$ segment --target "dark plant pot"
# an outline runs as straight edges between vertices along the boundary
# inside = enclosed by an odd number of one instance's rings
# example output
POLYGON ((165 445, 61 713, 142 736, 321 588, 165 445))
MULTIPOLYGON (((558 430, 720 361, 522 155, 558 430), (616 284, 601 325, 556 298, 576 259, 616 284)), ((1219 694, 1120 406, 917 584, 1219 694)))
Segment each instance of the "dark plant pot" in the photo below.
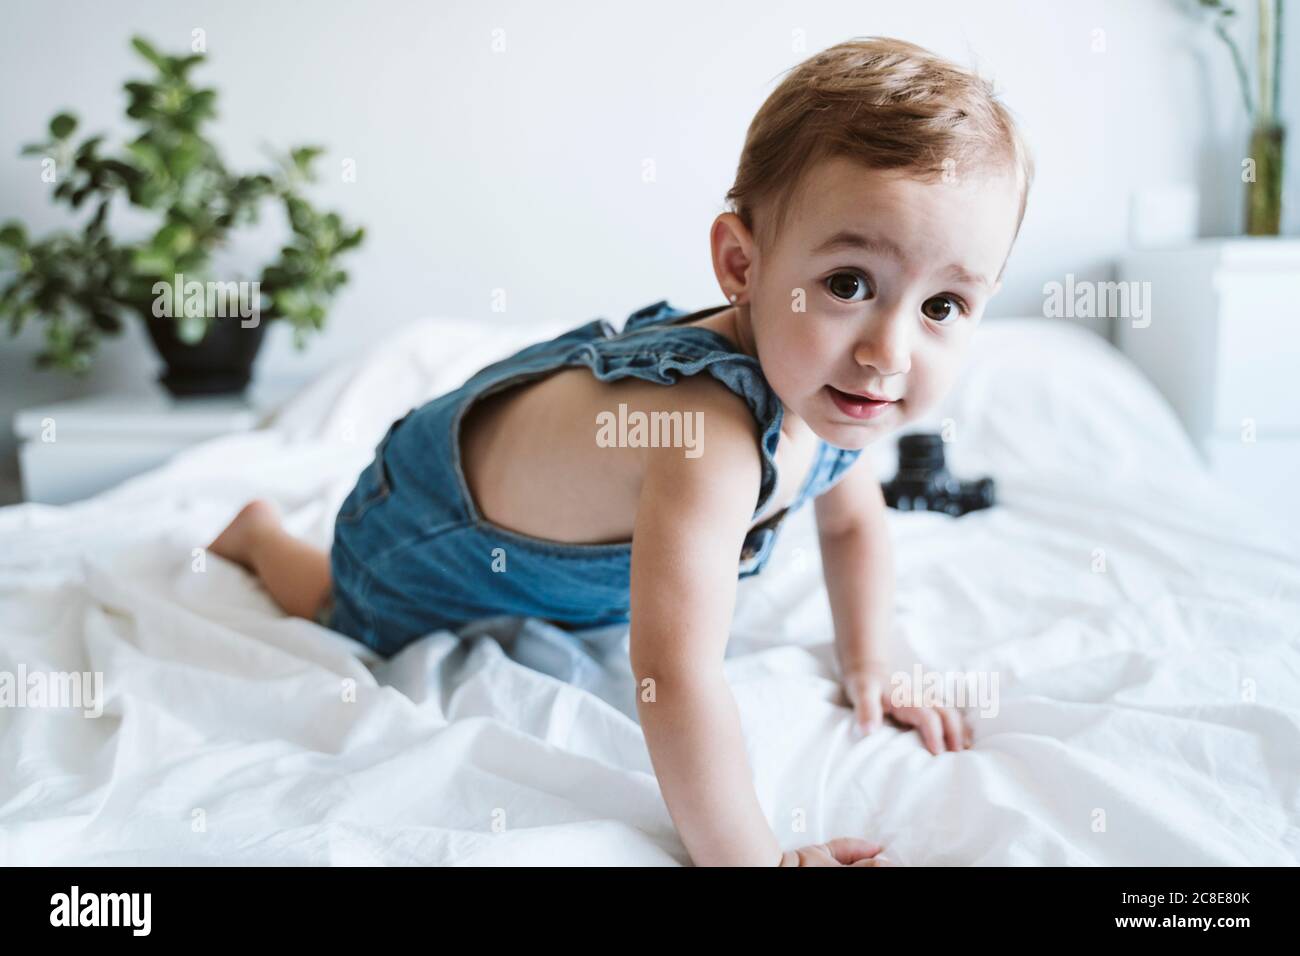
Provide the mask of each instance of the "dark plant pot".
POLYGON ((205 337, 196 344, 187 344, 178 337, 177 321, 172 318, 150 316, 145 319, 149 335, 167 367, 158 380, 175 396, 238 394, 243 392, 251 380, 253 364, 263 340, 266 323, 260 321, 254 326, 244 328, 239 317, 210 319, 205 337))

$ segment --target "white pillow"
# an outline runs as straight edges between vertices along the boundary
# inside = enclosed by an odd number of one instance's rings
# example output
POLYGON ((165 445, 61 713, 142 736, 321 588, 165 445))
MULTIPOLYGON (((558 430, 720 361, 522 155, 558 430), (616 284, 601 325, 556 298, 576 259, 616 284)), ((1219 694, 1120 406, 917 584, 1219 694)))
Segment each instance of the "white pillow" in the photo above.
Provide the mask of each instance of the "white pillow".
MULTIPOLYGON (((948 462, 959 477, 1068 474, 1093 477, 1097 481, 1145 481, 1157 472, 1167 475, 1171 469, 1206 470, 1170 405, 1127 357, 1095 333, 1060 320, 1037 318, 1015 318, 985 321, 976 332, 957 382, 932 415, 900 432, 948 429, 954 440, 946 447, 948 462)), ((871 455, 891 476, 897 450, 893 437, 882 440, 871 455)))

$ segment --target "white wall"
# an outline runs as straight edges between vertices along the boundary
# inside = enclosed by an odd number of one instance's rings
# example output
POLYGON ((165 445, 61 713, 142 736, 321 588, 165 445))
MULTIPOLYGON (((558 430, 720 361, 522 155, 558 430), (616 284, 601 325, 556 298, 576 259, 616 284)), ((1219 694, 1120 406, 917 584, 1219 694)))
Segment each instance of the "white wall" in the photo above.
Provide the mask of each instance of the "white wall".
MULTIPOLYGON (((142 72, 127 41, 141 31, 169 53, 187 49, 193 28, 205 29, 210 61, 196 77, 220 90, 216 136, 236 169, 260 163, 260 146, 320 142, 328 147, 318 201, 367 226, 368 242, 346 265, 354 279, 339 299, 326 334, 300 355, 278 329, 259 363, 260 376, 304 378, 416 315, 470 314, 492 323, 491 290, 505 288, 510 318, 585 321, 598 315, 616 319, 660 297, 694 309, 720 301, 708 254, 708 226, 722 208, 748 121, 783 71, 817 50, 858 34, 895 35, 980 67, 993 78, 1029 132, 1039 171, 1022 234, 991 316, 1041 312, 1043 282, 1064 277, 1104 279, 1125 244, 1130 191, 1169 182, 1195 183, 1203 196, 1200 231, 1211 236, 1240 230, 1240 164, 1247 133, 1226 51, 1187 14, 1191 0, 836 2, 479 3, 359 2, 270 3, 260 0, 116 3, 49 1, 8 8, 0 35, 0 219, 17 216, 39 233, 62 222, 34 160, 16 156, 21 144, 38 138, 56 109, 73 109, 90 127, 125 136, 123 80, 142 72), (357 182, 341 182, 340 162, 356 159, 357 182), (644 159, 654 159, 658 181, 642 182, 644 159), (505 30, 505 52, 492 52, 493 29, 505 30), (1104 30, 1105 52, 1094 52, 1095 30, 1104 30), (806 37, 803 52, 793 49, 797 29, 806 37)), ((0 477, 15 474, 7 424, 15 407, 150 379, 158 366, 140 330, 107 345, 91 378, 77 383, 29 369, 39 332, 0 342, 0 477)), ((1291 196, 1300 196, 1300 10, 1290 23, 1291 196)), ((277 239, 268 227, 232 252, 250 271, 277 239)), ((1288 231, 1300 233, 1300 203, 1292 203, 1288 231)))

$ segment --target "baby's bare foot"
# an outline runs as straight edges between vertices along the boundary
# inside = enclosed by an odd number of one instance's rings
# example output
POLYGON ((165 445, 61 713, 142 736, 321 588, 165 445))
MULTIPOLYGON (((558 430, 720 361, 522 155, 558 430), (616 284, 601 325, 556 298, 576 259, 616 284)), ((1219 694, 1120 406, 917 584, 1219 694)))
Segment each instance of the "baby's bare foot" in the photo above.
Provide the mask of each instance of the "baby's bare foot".
POLYGON ((273 502, 266 499, 255 499, 244 506, 231 522, 208 546, 209 551, 241 565, 251 571, 251 548, 258 538, 269 530, 279 529, 281 522, 279 511, 273 502))

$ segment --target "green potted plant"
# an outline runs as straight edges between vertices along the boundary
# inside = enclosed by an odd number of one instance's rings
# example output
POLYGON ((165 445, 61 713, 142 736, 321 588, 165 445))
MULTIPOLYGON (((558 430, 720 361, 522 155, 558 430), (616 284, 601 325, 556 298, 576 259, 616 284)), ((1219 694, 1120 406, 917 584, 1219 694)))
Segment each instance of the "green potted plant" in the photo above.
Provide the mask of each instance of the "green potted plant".
POLYGON ((1243 163, 1243 177, 1246 183, 1246 215, 1245 230, 1247 235, 1274 236, 1279 235, 1283 195, 1283 164, 1286 129, 1280 120, 1280 100, 1282 8, 1281 0, 1258 0, 1257 92, 1253 95, 1245 58, 1227 28, 1236 16, 1236 9, 1224 0, 1199 0, 1200 6, 1214 14, 1214 32, 1228 47, 1240 86, 1246 113, 1252 125, 1248 155, 1243 163))
POLYGON ((16 336, 29 318, 44 324, 45 340, 36 365, 79 373, 88 369, 101 337, 118 333, 130 316, 141 318, 167 367, 160 381, 176 395, 240 392, 246 387, 268 321, 285 321, 293 327, 295 347, 303 348, 310 333, 323 327, 330 301, 348 277, 336 260, 363 240, 363 229, 348 227, 336 212, 318 212, 301 193, 314 178, 311 165, 322 149, 312 146, 292 148, 271 171, 238 176, 229 170, 201 127, 215 116, 216 91, 193 86, 189 75, 205 55, 166 56, 138 36, 131 45, 155 69, 152 78, 126 82, 127 115, 141 126, 140 134, 115 155, 101 154, 102 135, 73 144, 76 116, 61 112, 50 121, 48 140, 24 147, 23 154, 42 157, 42 179, 54 185, 53 197, 77 210, 88 204, 94 211, 80 231, 60 231, 37 240, 16 220, 0 225, 0 318, 16 336), (267 199, 283 204, 291 237, 254 281, 213 276, 213 255, 227 247, 234 229, 258 222, 260 205, 267 199), (157 216, 157 227, 141 240, 126 240, 109 230, 110 207, 118 197, 157 216))

